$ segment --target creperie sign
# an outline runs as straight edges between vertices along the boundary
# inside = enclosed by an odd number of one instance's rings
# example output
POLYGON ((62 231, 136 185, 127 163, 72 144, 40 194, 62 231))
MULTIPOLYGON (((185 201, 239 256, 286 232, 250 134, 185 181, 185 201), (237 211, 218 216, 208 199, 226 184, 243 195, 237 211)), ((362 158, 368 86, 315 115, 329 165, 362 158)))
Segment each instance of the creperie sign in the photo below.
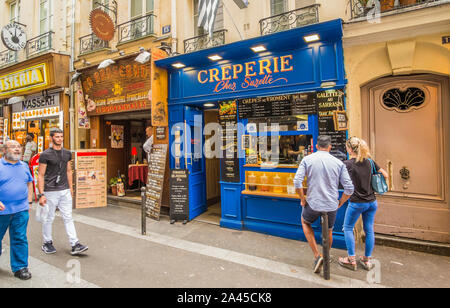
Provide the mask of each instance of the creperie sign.
POLYGON ((288 84, 288 79, 276 75, 286 72, 294 71, 294 67, 292 63, 293 55, 285 55, 287 56, 276 57, 246 62, 242 64, 233 64, 225 65, 219 68, 212 68, 208 70, 202 70, 198 72, 197 79, 200 84, 204 84, 215 83, 214 92, 220 92, 226 90, 234 91, 238 89, 257 88, 261 86, 284 82, 288 84))
POLYGON ((28 90, 48 85, 47 68, 45 63, 44 63, 35 66, 11 73, 1 76, 0 77, 0 96, 2 96, 15 93, 28 91, 28 90))

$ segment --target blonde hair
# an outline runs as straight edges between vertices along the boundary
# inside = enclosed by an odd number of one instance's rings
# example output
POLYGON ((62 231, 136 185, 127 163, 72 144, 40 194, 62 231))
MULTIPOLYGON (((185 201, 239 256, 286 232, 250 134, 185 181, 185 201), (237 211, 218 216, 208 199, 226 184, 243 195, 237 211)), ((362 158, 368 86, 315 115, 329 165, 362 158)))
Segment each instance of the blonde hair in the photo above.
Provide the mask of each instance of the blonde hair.
POLYGON ((370 151, 369 147, 365 141, 356 137, 351 137, 351 138, 347 140, 346 144, 348 148, 352 150, 352 152, 356 154, 357 155, 356 160, 358 162, 363 162, 364 160, 372 157, 370 151))

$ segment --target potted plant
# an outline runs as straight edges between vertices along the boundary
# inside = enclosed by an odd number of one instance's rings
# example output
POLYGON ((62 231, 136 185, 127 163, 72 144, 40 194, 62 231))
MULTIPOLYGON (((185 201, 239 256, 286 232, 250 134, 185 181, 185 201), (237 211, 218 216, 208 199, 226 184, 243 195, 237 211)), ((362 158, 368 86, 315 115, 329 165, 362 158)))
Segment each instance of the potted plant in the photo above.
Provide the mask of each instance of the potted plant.
POLYGON ((118 178, 117 177, 113 177, 112 179, 111 177, 109 184, 111 188, 112 195, 116 196, 118 195, 117 186, 118 182, 118 178))

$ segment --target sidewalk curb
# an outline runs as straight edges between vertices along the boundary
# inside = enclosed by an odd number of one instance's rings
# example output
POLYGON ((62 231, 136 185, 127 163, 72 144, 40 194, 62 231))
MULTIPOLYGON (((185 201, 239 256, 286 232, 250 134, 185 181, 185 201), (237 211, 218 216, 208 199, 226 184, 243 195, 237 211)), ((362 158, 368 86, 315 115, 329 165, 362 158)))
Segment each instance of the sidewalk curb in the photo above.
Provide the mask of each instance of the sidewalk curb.
POLYGON ((419 252, 427 253, 437 255, 450 257, 450 245, 442 243, 430 242, 417 240, 384 235, 378 234, 375 235, 376 245, 397 248, 419 252))

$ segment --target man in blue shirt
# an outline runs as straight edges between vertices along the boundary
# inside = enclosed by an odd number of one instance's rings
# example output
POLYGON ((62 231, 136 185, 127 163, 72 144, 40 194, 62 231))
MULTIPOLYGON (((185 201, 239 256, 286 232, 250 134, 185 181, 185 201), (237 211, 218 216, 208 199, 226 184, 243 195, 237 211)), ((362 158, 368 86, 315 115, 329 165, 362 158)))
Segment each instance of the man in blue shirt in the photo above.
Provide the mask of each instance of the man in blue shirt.
POLYGON ((353 193, 354 187, 346 167, 344 163, 330 154, 331 148, 331 136, 319 136, 317 144, 317 152, 305 157, 301 162, 294 179, 294 184, 301 199, 302 213, 302 225, 305 236, 314 254, 314 272, 318 274, 323 263, 323 257, 320 255, 311 225, 320 217, 322 212, 326 212, 328 216, 329 227, 330 249, 332 242, 332 234, 338 209, 348 200, 353 193), (307 179, 307 197, 305 197, 303 190, 303 181, 306 175, 307 179), (339 183, 344 187, 344 193, 339 201, 339 183))
POLYGON ((27 231, 29 216, 29 210, 32 203, 32 185, 33 179, 27 165, 19 160, 22 156, 22 147, 17 141, 11 140, 6 142, 3 150, 4 156, 0 161, 0 255, 1 253, 1 241, 9 227, 10 241, 10 252, 11 266, 14 276, 22 280, 27 280, 31 278, 31 274, 28 269, 28 248, 27 231))

